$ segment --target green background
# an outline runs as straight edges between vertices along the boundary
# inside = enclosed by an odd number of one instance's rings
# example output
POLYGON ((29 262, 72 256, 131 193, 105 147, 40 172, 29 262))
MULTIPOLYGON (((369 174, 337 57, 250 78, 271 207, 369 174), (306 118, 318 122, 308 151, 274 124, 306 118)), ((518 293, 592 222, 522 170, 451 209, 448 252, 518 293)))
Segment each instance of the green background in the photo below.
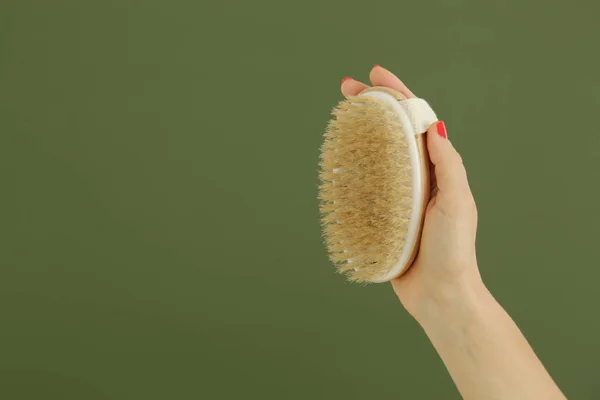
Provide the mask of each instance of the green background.
POLYGON ((478 240, 480 267, 488 286, 515 319, 561 387, 573 399, 599 399, 598 368, 600 361, 598 167, 600 136, 596 114, 600 106, 598 1, 354 1, 250 1, 240 0, 160 1, 2 0, 0 10, 0 399, 459 399, 458 394, 427 338, 394 297, 389 285, 354 286, 335 274, 321 243, 316 195, 318 152, 330 108, 340 99, 339 80, 348 74, 363 81, 376 62, 396 72, 415 93, 428 99, 448 126, 449 134, 465 161, 480 213, 478 240))

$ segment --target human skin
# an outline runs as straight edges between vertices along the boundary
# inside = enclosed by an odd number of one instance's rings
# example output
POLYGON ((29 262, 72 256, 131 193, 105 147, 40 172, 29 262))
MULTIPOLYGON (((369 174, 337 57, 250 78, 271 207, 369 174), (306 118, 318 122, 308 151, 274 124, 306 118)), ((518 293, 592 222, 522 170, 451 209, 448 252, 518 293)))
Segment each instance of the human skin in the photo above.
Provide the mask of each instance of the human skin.
MULTIPOLYGON (((427 145, 433 168, 432 176, 435 186, 426 213, 419 253, 408 272, 392 282, 393 289, 405 308, 421 326, 444 363, 459 391, 465 400, 562 400, 566 399, 515 323, 487 289, 480 276, 476 254, 477 208, 467 180, 467 175, 461 158, 449 139, 443 121, 430 126, 427 135, 427 145)), ((416 97, 393 73, 378 65, 370 71, 371 86, 385 86, 399 91, 408 98, 416 97)), ((347 97, 356 95, 369 86, 351 78, 343 78, 340 91, 347 97)))

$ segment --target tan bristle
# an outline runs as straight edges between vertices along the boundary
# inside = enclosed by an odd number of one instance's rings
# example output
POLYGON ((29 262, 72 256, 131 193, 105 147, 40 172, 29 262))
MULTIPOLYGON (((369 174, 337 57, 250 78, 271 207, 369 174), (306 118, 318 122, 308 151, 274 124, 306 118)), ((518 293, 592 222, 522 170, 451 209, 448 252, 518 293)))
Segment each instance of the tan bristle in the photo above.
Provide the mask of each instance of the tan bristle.
POLYGON ((386 273, 398 262, 406 234, 412 206, 412 177, 408 146, 400 121, 390 105, 375 97, 357 96, 343 101, 332 112, 334 118, 328 123, 320 159, 320 197, 323 232, 332 262, 336 264, 339 272, 345 274, 350 281, 370 282, 386 273))

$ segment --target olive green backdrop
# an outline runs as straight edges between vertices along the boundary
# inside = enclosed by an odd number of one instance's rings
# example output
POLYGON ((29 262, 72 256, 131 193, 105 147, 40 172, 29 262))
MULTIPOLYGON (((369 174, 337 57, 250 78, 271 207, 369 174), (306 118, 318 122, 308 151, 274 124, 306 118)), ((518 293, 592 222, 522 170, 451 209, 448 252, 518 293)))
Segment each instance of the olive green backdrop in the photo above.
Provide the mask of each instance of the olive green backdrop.
POLYGON ((356 286, 335 275, 321 243, 316 196, 318 152, 330 108, 340 99, 339 80, 347 74, 363 80, 374 63, 396 71, 417 94, 428 99, 447 124, 451 139, 464 157, 481 214, 478 241, 481 272, 492 291, 514 317, 562 388, 573 399, 600 399, 598 255, 600 229, 598 181, 600 81, 598 3, 591 1, 354 1, 247 1, 243 0, 157 1, 0 0, 0 399, 58 399, 459 399, 451 380, 420 328, 404 311, 387 285, 356 286))

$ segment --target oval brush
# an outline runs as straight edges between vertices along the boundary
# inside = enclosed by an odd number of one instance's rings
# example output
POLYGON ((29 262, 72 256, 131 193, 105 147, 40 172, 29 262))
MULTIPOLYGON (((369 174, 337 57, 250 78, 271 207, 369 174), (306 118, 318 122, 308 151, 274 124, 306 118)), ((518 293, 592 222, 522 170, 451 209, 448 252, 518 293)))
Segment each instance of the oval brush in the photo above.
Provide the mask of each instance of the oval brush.
POLYGON ((424 134, 432 123, 437 121, 436 115, 425 100, 417 98, 408 99, 397 91, 383 87, 373 87, 343 101, 334 109, 325 134, 320 156, 319 191, 321 218, 323 234, 330 258, 337 267, 339 273, 346 275, 349 280, 364 283, 377 283, 389 281, 405 273, 417 256, 425 211, 430 197, 430 164, 424 134))

